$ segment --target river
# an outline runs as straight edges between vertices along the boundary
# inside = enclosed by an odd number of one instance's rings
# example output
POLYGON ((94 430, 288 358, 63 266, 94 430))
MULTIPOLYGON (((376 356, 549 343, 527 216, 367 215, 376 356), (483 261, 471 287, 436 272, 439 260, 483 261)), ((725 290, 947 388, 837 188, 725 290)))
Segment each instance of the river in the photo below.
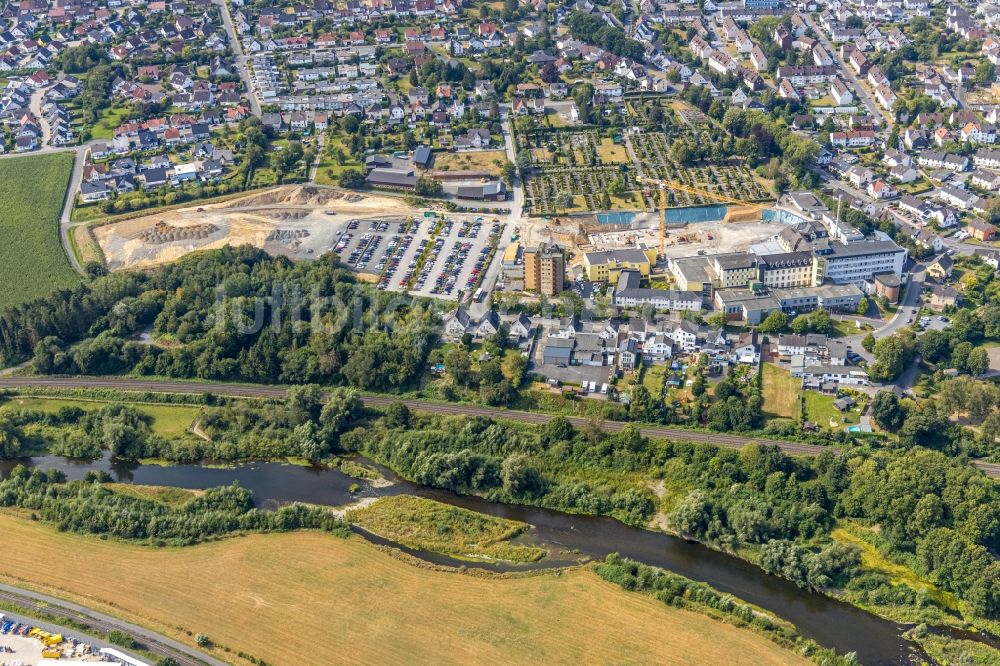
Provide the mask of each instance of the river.
MULTIPOLYGON (((554 551, 572 551, 574 556, 601 559, 612 552, 707 583, 720 591, 743 599, 795 624, 801 634, 841 653, 855 651, 863 664, 880 665, 914 663, 920 659, 919 649, 900 635, 907 627, 878 617, 832 598, 802 590, 787 580, 769 575, 750 563, 667 534, 631 527, 611 518, 568 514, 536 507, 502 504, 431 488, 393 477, 395 484, 380 487, 349 477, 336 469, 314 468, 270 462, 247 463, 230 467, 138 465, 112 461, 106 455, 102 460, 83 462, 54 456, 38 457, 23 462, 45 470, 59 469, 71 480, 82 479, 88 471, 108 471, 118 482, 197 489, 203 489, 238 482, 253 492, 259 506, 265 509, 296 501, 335 506, 352 503, 361 498, 406 494, 421 496, 493 516, 522 521, 533 526, 528 537, 554 551), (362 487, 355 493, 349 492, 353 483, 362 487)), ((409 553, 436 563, 507 570, 525 569, 521 566, 472 563, 403 548, 409 553)), ((6 477, 17 462, 0 461, 0 476, 6 477)), ((557 558, 547 558, 534 567, 567 564, 557 558)), ((363 533, 366 538, 381 543, 387 542, 363 533)))

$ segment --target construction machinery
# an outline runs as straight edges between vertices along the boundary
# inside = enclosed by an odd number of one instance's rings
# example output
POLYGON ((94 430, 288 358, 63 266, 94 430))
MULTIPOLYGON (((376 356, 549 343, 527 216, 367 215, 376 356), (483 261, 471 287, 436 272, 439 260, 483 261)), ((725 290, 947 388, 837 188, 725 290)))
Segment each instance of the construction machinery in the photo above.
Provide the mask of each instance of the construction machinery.
POLYGON ((766 204, 760 203, 748 202, 676 182, 645 177, 639 177, 640 181, 659 186, 660 219, 659 230, 659 254, 661 258, 665 258, 666 235, 666 210, 668 206, 667 190, 685 192, 729 204, 724 220, 726 223, 759 221, 766 204))

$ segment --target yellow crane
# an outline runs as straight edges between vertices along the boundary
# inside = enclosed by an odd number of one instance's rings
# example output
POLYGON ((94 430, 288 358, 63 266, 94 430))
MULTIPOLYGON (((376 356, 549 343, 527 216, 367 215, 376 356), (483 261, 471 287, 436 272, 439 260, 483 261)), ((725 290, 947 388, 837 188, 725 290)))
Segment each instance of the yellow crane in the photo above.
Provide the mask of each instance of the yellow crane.
POLYGON ((744 201, 713 192, 682 184, 682 183, 645 177, 640 177, 640 181, 659 186, 660 219, 659 230, 659 255, 665 258, 666 232, 666 210, 668 205, 667 190, 679 191, 712 199, 739 207, 739 209, 728 209, 725 219, 726 222, 749 221, 760 218, 761 211, 765 208, 766 204, 744 201))

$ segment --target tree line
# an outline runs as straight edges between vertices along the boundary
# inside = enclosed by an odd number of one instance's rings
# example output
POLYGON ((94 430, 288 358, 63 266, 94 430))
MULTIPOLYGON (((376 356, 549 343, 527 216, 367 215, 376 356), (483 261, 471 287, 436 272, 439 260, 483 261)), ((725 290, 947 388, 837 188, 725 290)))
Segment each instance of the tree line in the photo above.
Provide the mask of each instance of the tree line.
POLYGON ((0 483, 0 506, 28 509, 62 531, 105 535, 126 540, 158 544, 189 545, 212 537, 250 531, 257 532, 287 531, 298 529, 321 529, 347 537, 350 530, 327 509, 296 504, 282 507, 274 512, 255 509, 252 493, 238 485, 209 489, 183 506, 175 508, 156 502, 114 493, 93 479, 64 483, 59 473, 17 466, 8 478, 0 483))

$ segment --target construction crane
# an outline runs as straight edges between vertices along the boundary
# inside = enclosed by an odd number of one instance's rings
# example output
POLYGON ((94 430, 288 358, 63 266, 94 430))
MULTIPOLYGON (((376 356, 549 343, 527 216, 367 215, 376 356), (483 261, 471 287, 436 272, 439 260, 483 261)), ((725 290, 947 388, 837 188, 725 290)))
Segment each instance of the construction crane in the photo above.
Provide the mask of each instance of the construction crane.
POLYGON ((740 207, 739 212, 727 211, 725 222, 757 219, 766 204, 748 202, 676 182, 645 177, 639 177, 639 181, 659 186, 660 221, 659 228, 659 256, 665 259, 666 234, 666 210, 668 206, 667 191, 672 190, 679 191, 712 199, 740 207))

